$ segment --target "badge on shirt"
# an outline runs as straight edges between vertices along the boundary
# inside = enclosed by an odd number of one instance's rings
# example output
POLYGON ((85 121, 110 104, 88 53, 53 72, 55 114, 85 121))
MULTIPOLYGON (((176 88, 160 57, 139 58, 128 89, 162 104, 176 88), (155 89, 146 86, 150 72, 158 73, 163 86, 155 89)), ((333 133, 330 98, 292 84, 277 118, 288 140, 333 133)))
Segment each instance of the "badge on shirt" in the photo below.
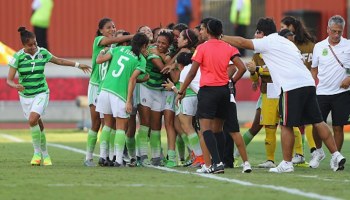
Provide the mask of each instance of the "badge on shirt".
POLYGON ((327 56, 328 54, 328 49, 326 47, 324 50, 323 48, 322 54, 323 56, 327 56))
POLYGON ((38 55, 38 59, 41 60, 43 59, 43 56, 40 52, 38 55))

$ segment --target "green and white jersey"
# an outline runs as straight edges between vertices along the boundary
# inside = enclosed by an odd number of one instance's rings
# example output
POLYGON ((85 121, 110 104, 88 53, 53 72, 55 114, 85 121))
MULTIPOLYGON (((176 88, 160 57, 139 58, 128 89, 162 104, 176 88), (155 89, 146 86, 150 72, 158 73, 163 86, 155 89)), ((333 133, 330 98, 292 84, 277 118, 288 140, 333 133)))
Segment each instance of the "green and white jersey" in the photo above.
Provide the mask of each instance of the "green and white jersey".
POLYGON ((90 83, 94 85, 99 85, 100 83, 100 69, 99 64, 96 63, 96 61, 97 57, 102 49, 104 49, 105 46, 100 46, 99 44, 104 37, 105 36, 96 36, 93 43, 92 64, 92 70, 90 78, 90 83))
POLYGON ((44 70, 46 63, 50 61, 52 57, 52 55, 49 51, 44 48, 38 47, 38 50, 33 56, 24 52, 24 48, 16 53, 13 58, 9 63, 9 66, 14 68, 18 71, 19 77, 19 84, 23 85, 25 89, 21 92, 19 92, 20 95, 26 97, 32 97, 40 93, 44 92, 49 93, 48 84, 47 86, 46 78, 44 74, 44 70))
MULTIPOLYGON (((147 58, 146 73, 150 74, 148 75, 150 76, 148 81, 144 83, 141 83, 145 86, 150 89, 157 90, 161 90, 164 88, 160 85, 164 83, 164 79, 163 75, 157 67, 152 63, 152 59, 161 59, 163 63, 165 63, 164 62, 161 57, 155 54, 150 53, 147 58)), ((154 46, 150 46, 149 49, 153 48, 157 48, 154 46)))
POLYGON ((111 93, 117 96, 125 102, 127 98, 128 86, 129 80, 135 70, 139 70, 144 73, 145 72, 146 60, 141 54, 139 59, 131 50, 131 46, 121 46, 119 47, 113 48, 108 51, 112 56, 108 71, 102 85, 102 89, 111 93))

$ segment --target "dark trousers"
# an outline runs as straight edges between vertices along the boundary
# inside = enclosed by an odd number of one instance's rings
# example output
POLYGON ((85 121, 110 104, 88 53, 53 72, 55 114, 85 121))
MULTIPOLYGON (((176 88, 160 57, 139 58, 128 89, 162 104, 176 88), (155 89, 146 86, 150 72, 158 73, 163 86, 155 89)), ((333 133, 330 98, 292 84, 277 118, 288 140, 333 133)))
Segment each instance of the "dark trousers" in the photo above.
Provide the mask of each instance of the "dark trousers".
POLYGON ((42 47, 48 50, 47 33, 47 28, 43 28, 34 26, 34 32, 36 36, 37 42, 39 47, 42 47))

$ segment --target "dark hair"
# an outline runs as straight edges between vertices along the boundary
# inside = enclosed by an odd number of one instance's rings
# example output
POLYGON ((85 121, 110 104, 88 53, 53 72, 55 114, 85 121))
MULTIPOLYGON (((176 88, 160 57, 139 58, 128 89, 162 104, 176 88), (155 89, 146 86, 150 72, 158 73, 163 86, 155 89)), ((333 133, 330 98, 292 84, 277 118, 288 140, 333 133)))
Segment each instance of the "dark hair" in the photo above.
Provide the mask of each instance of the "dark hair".
POLYGON ((142 33, 139 33, 135 34, 131 42, 131 51, 138 57, 139 61, 140 59, 141 50, 142 46, 147 45, 149 42, 149 40, 147 36, 145 35, 147 34, 142 33))
POLYGON ((161 29, 161 27, 157 27, 153 29, 152 30, 153 35, 155 35, 156 32, 161 29))
POLYGON ((302 44, 307 42, 308 41, 315 43, 316 41, 315 37, 310 34, 306 29, 303 23, 299 20, 292 16, 286 16, 280 21, 287 26, 288 26, 292 25, 295 31, 294 32, 295 35, 294 40, 297 44, 302 44))
MULTIPOLYGON (((201 20, 200 24, 203 24, 206 28, 208 23, 208 22, 216 18, 209 17, 207 18, 205 18, 201 20)), ((199 24, 199 28, 200 30, 200 26, 199 24)))
POLYGON ((102 34, 100 31, 101 28, 102 30, 106 23, 113 21, 109 18, 104 18, 99 21, 98 28, 96 32, 96 36, 101 36, 102 34))
POLYGON ((26 29, 25 27, 19 27, 18 30, 19 33, 20 31, 21 41, 24 46, 29 40, 30 39, 31 39, 35 38, 35 34, 34 33, 27 30, 26 29))
POLYGON ((169 29, 173 30, 173 27, 176 25, 173 23, 171 23, 167 25, 166 28, 169 29))
POLYGON ((170 46, 173 42, 174 38, 174 37, 172 32, 170 31, 163 30, 159 32, 158 37, 161 36, 162 36, 166 37, 169 43, 170 46))
POLYGON ((194 31, 190 29, 185 29, 187 30, 184 30, 180 33, 183 35, 184 39, 187 39, 188 40, 188 44, 184 47, 187 48, 193 48, 197 45, 198 41, 198 38, 194 31))
POLYGON ((217 19, 213 19, 209 21, 208 20, 207 27, 206 25, 208 33, 213 36, 217 38, 223 33, 223 26, 221 21, 217 19))
POLYGON ((192 64, 192 60, 191 59, 193 54, 191 53, 182 52, 177 56, 176 61, 179 64, 183 64, 181 65, 186 66, 190 64, 191 62, 192 64))
POLYGON ((263 32, 265 36, 267 36, 273 33, 276 33, 277 31, 276 26, 273 20, 274 19, 268 18, 260 18, 258 21, 257 25, 256 30, 263 32))
POLYGON ((177 23, 179 24, 174 25, 172 29, 173 30, 179 30, 177 31, 182 32, 184 30, 188 29, 188 26, 187 25, 182 23, 177 23))
POLYGON ((289 36, 295 35, 288 29, 284 29, 282 30, 278 33, 278 34, 283 37, 287 38, 289 36))

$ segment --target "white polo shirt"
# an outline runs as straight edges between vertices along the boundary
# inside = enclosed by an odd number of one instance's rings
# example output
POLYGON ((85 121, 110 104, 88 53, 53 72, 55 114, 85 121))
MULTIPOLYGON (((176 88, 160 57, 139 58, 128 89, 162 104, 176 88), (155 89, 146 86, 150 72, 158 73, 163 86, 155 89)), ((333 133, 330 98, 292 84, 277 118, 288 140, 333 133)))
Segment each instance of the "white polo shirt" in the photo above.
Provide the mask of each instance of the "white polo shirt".
MULTIPOLYGON (((346 89, 340 88, 341 83, 347 76, 346 71, 338 62, 332 53, 329 47, 329 41, 328 43, 329 36, 326 39, 316 44, 313 51, 312 68, 318 67, 318 76, 319 82, 317 86, 317 90, 316 91, 317 95, 332 95, 341 93, 350 90, 350 89, 346 89)), ((336 46, 332 46, 333 51, 345 68, 350 68, 350 41, 342 37, 340 41, 336 46)))
POLYGON ((311 73, 303 63, 302 56, 298 48, 292 42, 285 38, 280 36, 276 33, 274 33, 260 39, 252 39, 254 49, 256 53, 261 53, 266 65, 268 66, 271 77, 273 81, 278 87, 282 87, 283 91, 288 91, 293 90, 299 88, 310 86, 315 86, 315 82, 312 77, 311 73))
MULTIPOLYGON (((191 82, 189 86, 189 88, 191 88, 194 92, 198 94, 199 89, 199 85, 201 73, 200 70, 198 70, 196 75, 194 79, 191 82)), ((185 80, 187 75, 189 72, 192 66, 192 64, 188 64, 190 65, 185 66, 181 72, 180 71, 180 76, 179 81, 180 83, 184 83, 185 80)))

